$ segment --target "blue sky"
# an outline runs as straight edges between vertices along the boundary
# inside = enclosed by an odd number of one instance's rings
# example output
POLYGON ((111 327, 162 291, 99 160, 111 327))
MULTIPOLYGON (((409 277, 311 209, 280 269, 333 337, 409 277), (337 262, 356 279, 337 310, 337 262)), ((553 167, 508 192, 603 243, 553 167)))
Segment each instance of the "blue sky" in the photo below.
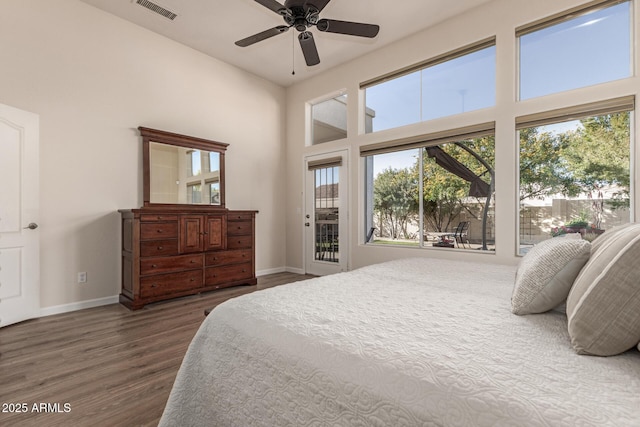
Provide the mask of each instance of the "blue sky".
MULTIPOLYGON (((573 19, 520 37, 520 99, 527 99, 629 77, 632 71, 631 64, 630 1, 586 14, 573 19)), ((495 105, 495 47, 491 47, 369 88, 366 93, 367 107, 375 111, 373 131, 387 129, 495 105)), ((374 175, 389 167, 398 169, 412 165, 417 154, 403 152, 377 156, 374 168, 374 175)), ((574 122, 545 127, 546 131, 561 131, 573 128, 580 123, 574 122)))

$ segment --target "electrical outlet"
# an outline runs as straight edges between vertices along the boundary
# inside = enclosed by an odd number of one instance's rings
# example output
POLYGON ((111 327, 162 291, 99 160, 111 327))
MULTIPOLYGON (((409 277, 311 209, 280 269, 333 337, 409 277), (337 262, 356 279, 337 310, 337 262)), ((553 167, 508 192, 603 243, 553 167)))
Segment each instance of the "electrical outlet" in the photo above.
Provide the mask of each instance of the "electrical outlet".
POLYGON ((87 281, 87 272, 78 272, 77 275, 77 282, 80 283, 86 283, 87 281))

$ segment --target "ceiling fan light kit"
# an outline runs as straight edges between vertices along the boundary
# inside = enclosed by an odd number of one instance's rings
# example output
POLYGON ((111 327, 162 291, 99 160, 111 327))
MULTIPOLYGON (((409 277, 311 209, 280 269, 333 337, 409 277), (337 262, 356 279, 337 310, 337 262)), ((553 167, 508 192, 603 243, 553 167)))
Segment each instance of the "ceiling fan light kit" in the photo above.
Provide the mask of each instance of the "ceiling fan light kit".
POLYGON ((246 47, 285 32, 294 27, 299 33, 298 38, 306 64, 310 66, 317 65, 320 60, 313 35, 308 29, 314 25, 319 31, 340 34, 371 38, 375 38, 379 31, 379 25, 319 18, 320 13, 331 0, 286 0, 284 5, 275 0, 255 0, 256 2, 282 16, 287 25, 280 25, 253 35, 235 42, 236 46, 246 47))

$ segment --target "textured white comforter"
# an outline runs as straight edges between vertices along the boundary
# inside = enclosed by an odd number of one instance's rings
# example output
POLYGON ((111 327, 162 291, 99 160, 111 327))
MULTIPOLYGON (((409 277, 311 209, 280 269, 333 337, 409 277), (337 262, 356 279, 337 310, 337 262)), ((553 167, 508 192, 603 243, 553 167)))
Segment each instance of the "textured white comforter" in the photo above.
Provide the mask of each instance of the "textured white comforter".
POLYGON ((222 303, 205 320, 189 348, 161 420, 160 426, 395 426, 640 426, 640 352, 635 350, 610 358, 576 355, 570 347, 565 314, 555 311, 542 315, 516 316, 509 311, 515 267, 419 258, 395 261, 257 292, 222 303))

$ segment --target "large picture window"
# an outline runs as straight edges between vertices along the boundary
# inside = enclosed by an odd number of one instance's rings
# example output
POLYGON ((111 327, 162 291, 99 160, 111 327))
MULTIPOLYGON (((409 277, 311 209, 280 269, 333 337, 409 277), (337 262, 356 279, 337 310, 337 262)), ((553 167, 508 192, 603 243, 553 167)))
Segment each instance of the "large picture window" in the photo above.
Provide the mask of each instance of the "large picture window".
POLYGON ((495 40, 492 39, 442 56, 391 74, 361 85, 365 90, 366 107, 365 132, 373 132, 489 107, 495 106, 496 70, 495 40))
POLYGON ((519 47, 520 99, 523 100, 629 77, 632 71, 631 48, 631 1, 606 1, 588 9, 575 11, 517 29, 519 47))
POLYGON ((481 137, 466 139, 447 138, 447 142, 403 150, 382 152, 365 156, 367 179, 367 243, 420 247, 495 251, 494 214, 495 210, 494 187, 494 161, 495 147, 493 134, 481 137))
POLYGON ((534 119, 531 126, 525 118, 520 119, 519 132, 520 207, 519 224, 520 254, 526 253, 530 247, 543 240, 570 233, 580 233, 583 239, 595 240, 604 230, 630 221, 631 179, 631 155, 630 134, 632 113, 627 110, 608 113, 583 116, 573 120, 554 119, 553 117, 534 119))

